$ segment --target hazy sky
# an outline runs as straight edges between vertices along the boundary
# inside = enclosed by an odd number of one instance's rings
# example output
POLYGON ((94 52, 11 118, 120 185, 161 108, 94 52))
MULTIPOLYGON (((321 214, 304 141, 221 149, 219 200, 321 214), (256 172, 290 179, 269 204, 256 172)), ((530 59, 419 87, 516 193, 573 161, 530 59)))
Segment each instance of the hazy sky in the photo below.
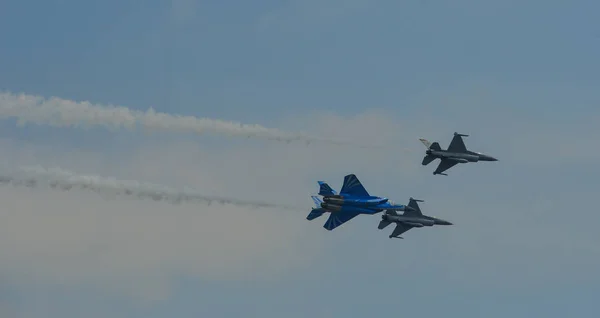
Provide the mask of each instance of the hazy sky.
POLYGON ((600 280, 600 216, 595 203, 599 191, 600 33, 598 1, 372 0, 236 1, 156 0, 141 1, 5 0, 0 3, 0 91, 9 94, 26 94, 144 110, 257 124, 287 132, 386 145, 381 149, 237 138, 218 133, 201 136, 185 132, 146 132, 98 127, 57 127, 41 124, 18 125, 14 118, 0 121, 0 148, 3 168, 30 165, 65 168, 75 172, 182 187, 189 186, 209 195, 255 200, 305 207, 304 211, 195 204, 179 205, 127 198, 108 199, 93 192, 0 187, 0 317, 371 317, 566 317, 596 317, 600 280), (320 179, 339 190, 345 174, 355 173, 370 193, 406 203, 410 196, 421 199, 423 212, 451 221, 455 225, 410 230, 401 241, 387 239, 393 228, 377 230, 380 216, 360 216, 331 232, 322 228, 326 218, 306 221, 320 179), (417 138, 423 137, 447 147, 454 131, 467 134, 466 147, 495 156, 499 161, 455 166, 446 177, 431 175, 437 162, 423 168, 420 163, 425 149, 417 138))

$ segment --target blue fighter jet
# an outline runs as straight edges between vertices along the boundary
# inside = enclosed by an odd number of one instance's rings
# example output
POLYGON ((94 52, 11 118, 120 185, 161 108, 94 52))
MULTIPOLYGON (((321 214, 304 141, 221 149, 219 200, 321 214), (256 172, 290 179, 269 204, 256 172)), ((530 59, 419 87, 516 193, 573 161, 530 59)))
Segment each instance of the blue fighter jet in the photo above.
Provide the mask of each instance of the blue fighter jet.
POLYGON ((320 188, 319 195, 323 196, 323 200, 316 196, 311 196, 316 206, 307 216, 307 220, 312 220, 318 218, 326 212, 331 213, 323 227, 330 231, 343 224, 360 214, 365 214, 372 215, 386 210, 393 211, 401 211, 412 210, 412 208, 404 205, 398 205, 384 197, 372 196, 367 192, 359 180, 353 173, 344 177, 344 182, 341 190, 339 194, 334 190, 324 181, 318 181, 320 188))

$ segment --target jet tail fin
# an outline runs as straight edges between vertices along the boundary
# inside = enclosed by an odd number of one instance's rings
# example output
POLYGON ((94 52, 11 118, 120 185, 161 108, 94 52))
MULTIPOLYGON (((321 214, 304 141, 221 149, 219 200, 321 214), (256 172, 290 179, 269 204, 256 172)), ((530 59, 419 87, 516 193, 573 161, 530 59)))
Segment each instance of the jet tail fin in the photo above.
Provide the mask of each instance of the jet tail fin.
POLYGON ((425 147, 429 149, 431 146, 431 141, 430 143, 427 139, 421 138, 419 138, 419 142, 420 140, 425 146, 425 147))
POLYGON ((318 181, 318 183, 320 187, 319 192, 318 194, 322 196, 330 196, 337 195, 337 192, 330 187, 326 182, 322 181, 318 181))
POLYGON ((442 150, 441 147, 438 142, 434 142, 432 143, 426 139, 422 138, 419 138, 419 139, 428 149, 435 150, 437 151, 442 150))
POLYGON ((311 196, 312 199, 314 203, 316 208, 320 208, 321 207, 321 203, 323 203, 323 202, 319 197, 315 196, 311 196))

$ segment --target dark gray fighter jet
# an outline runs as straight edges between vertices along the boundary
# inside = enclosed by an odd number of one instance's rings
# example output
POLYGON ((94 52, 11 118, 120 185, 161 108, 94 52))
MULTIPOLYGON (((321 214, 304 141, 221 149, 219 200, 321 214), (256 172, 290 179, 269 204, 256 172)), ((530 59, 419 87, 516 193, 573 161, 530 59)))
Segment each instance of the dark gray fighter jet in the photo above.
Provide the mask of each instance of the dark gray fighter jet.
POLYGON ((427 165, 434 160, 439 158, 440 162, 433 174, 448 175, 443 172, 459 163, 463 163, 483 161, 499 161, 495 158, 478 152, 468 151, 464 143, 462 137, 467 137, 467 135, 454 132, 454 136, 447 150, 442 150, 438 142, 430 143, 428 140, 420 138, 419 140, 427 147, 426 156, 423 158, 422 165, 427 165))
POLYGON ((425 226, 442 225, 453 225, 453 223, 434 217, 423 215, 419 207, 417 202, 423 202, 423 200, 418 200, 411 197, 408 206, 412 208, 411 210, 406 210, 401 216, 394 210, 386 210, 382 217, 382 219, 379 224, 378 228, 382 229, 393 223, 397 224, 394 230, 388 238, 403 238, 398 236, 415 227, 420 228, 425 226))

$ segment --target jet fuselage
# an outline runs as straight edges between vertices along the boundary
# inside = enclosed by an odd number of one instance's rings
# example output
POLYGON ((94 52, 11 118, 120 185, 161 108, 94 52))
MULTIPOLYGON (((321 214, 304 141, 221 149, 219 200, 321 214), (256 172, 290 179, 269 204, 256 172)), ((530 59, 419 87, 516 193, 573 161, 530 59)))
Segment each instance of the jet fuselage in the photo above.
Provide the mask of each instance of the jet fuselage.
POLYGON ((326 212, 335 213, 340 213, 357 212, 361 214, 374 214, 383 211, 382 209, 372 208, 368 208, 356 206, 344 205, 345 206, 325 203, 322 203, 321 206, 326 212))
POLYGON ((444 150, 432 150, 430 149, 426 151, 427 155, 428 155, 443 159, 448 159, 462 163, 484 161, 497 161, 497 159, 487 155, 480 153, 470 151, 465 153, 457 152, 451 152, 444 150))
POLYGON ((379 197, 357 197, 337 195, 323 197, 323 201, 330 204, 341 205, 366 206, 374 206, 378 205, 383 204, 389 201, 387 198, 379 197))
POLYGON ((353 204, 345 204, 343 205, 330 203, 328 202, 324 202, 319 206, 329 212, 359 212, 362 214, 373 214, 381 212, 385 210, 401 211, 412 210, 412 208, 404 205, 400 205, 390 204, 389 202, 385 202, 381 204, 364 206, 353 204))
POLYGON ((414 227, 418 227, 438 225, 453 225, 450 222, 440 219, 434 217, 426 216, 412 216, 394 215, 384 214, 381 219, 391 222, 399 223, 403 223, 414 227))

